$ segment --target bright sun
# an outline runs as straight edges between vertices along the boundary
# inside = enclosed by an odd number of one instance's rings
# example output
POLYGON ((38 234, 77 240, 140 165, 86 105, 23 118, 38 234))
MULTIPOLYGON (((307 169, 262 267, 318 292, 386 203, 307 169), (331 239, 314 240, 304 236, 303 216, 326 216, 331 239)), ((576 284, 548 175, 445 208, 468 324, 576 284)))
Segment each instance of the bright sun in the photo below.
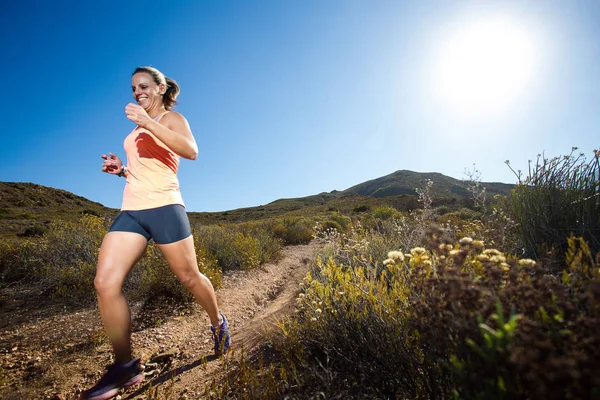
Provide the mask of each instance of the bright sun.
POLYGON ((432 83, 437 98, 454 113, 464 117, 485 117, 502 113, 514 104, 519 96, 524 92, 534 76, 537 68, 538 50, 532 34, 513 21, 496 17, 475 21, 461 25, 454 33, 442 41, 434 68, 434 78, 432 83))

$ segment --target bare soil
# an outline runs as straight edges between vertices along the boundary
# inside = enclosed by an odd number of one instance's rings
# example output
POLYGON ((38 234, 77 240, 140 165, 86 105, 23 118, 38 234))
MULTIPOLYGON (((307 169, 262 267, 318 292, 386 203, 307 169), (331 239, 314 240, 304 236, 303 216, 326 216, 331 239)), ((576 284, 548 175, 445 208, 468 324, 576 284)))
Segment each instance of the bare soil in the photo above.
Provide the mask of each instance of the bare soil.
MULTIPOLYGON (((223 357, 213 357, 212 342, 207 314, 197 305, 180 306, 161 299, 148 303, 132 304, 133 330, 132 339, 135 355, 141 359, 146 377, 143 382, 120 393, 118 399, 202 399, 208 384, 223 376, 228 361, 243 350, 249 357, 255 356, 268 331, 275 328, 275 321, 293 309, 300 282, 307 273, 307 265, 320 245, 314 242, 308 245, 291 246, 283 249, 281 261, 267 264, 256 270, 231 272, 224 276, 222 287, 217 290, 219 307, 229 320, 232 337, 232 351, 223 357)), ((49 399, 58 400, 77 399, 82 391, 92 386, 102 375, 105 367, 112 362, 112 350, 103 331, 97 307, 91 306, 79 309, 43 300, 43 294, 20 290, 0 296, 0 398, 8 400, 17 399, 49 399)))

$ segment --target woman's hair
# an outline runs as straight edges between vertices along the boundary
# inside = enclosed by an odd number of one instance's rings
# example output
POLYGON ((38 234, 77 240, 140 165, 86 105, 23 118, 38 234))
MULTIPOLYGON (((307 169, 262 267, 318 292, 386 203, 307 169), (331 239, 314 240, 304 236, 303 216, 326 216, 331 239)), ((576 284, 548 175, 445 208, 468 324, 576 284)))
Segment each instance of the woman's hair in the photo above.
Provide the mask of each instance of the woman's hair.
POLYGON ((176 81, 167 77, 161 72, 157 69, 153 67, 147 66, 143 66, 136 68, 132 74, 132 76, 138 73, 147 73, 152 76, 153 79, 157 85, 165 84, 166 90, 163 96, 163 103, 166 110, 170 110, 176 103, 177 105, 176 99, 180 92, 180 88, 176 81))

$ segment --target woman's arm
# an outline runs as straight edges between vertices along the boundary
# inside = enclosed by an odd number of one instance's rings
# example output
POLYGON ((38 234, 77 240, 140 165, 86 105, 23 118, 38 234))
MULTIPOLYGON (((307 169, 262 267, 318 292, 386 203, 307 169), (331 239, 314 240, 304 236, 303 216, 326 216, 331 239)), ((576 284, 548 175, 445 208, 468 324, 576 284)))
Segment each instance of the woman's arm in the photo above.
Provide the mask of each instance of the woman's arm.
POLYGON ((188 123, 184 116, 177 112, 171 111, 162 118, 160 123, 149 117, 146 111, 140 106, 136 104, 130 103, 126 106, 126 112, 127 118, 131 120, 143 128, 147 129, 175 153, 184 158, 192 160, 196 159, 198 152, 198 148, 188 123))

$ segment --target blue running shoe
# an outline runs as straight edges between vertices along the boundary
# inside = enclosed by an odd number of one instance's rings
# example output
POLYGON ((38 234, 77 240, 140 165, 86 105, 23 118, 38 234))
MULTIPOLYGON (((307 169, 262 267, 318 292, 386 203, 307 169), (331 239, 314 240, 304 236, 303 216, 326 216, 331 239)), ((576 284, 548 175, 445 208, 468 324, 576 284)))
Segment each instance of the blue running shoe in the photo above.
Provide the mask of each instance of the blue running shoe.
POLYGON ((142 381, 145 378, 140 369, 140 361, 136 359, 124 364, 114 363, 107 368, 107 371, 97 384, 93 387, 83 392, 80 398, 82 400, 104 400, 109 399, 117 395, 120 389, 134 385, 142 381))
POLYGON ((222 324, 217 328, 211 325, 210 329, 213 334, 214 346, 214 354, 218 356, 225 353, 229 348, 231 344, 231 340, 230 335, 228 329, 228 323, 226 317, 220 312, 219 312, 222 318, 222 324))

